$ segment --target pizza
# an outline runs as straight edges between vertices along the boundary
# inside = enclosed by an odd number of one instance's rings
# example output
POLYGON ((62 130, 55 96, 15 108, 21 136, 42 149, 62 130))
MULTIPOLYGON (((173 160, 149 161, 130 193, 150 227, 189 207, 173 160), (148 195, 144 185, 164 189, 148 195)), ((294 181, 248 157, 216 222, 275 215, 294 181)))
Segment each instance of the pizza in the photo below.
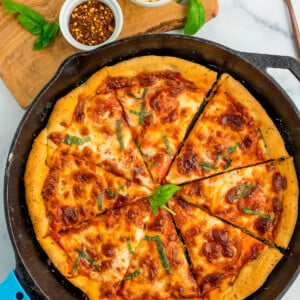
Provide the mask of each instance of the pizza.
POLYGON ((193 182, 183 186, 178 195, 183 199, 190 203, 208 210, 212 214, 237 226, 245 230, 260 239, 267 240, 274 243, 278 246, 286 248, 292 235, 297 217, 297 210, 296 203, 289 201, 297 196, 297 188, 293 181, 296 176, 294 171, 292 158, 281 161, 272 161, 267 163, 228 172, 221 175, 193 182))
POLYGON ((174 57, 141 56, 101 69, 84 83, 57 101, 46 126, 35 139, 28 158, 24 177, 26 202, 37 240, 59 272, 90 299, 243 299, 261 287, 283 255, 280 249, 287 248, 296 223, 298 202, 298 183, 293 161, 286 150, 283 139, 273 122, 259 103, 242 84, 228 74, 220 74, 196 63, 174 57))
POLYGON ((174 163, 170 169, 166 179, 168 183, 178 184, 206 177, 215 174, 245 166, 278 158, 288 157, 283 141, 278 131, 269 117, 261 106, 245 88, 230 76, 227 74, 223 74, 217 84, 208 101, 207 105, 184 144, 174 163))

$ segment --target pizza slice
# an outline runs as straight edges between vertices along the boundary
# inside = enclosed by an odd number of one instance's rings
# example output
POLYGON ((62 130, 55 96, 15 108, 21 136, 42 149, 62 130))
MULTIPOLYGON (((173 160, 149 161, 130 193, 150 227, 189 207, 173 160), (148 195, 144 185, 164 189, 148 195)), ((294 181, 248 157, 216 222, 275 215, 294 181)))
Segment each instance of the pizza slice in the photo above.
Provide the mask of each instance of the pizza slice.
POLYGON ((244 299, 260 287, 278 262, 282 258, 282 254, 278 251, 247 235, 240 230, 210 215, 198 208, 189 204, 178 198, 174 198, 167 204, 176 214, 174 217, 176 225, 179 229, 186 245, 196 279, 202 295, 207 299, 244 299))
POLYGON ((149 202, 146 198, 125 207, 110 210, 103 214, 83 223, 76 227, 58 233, 54 233, 50 236, 38 240, 48 255, 51 261, 55 266, 71 283, 85 292, 90 300, 101 299, 117 299, 116 294, 120 287, 123 278, 126 272, 133 253, 144 236, 144 224, 149 219, 150 209, 149 202))
POLYGON ((192 275, 187 261, 184 252, 183 246, 178 236, 170 215, 165 209, 159 209, 158 215, 151 213, 150 219, 147 223, 144 238, 135 250, 128 269, 121 289, 118 294, 126 299, 153 299, 190 298, 199 297, 200 295, 196 282, 192 275))
POLYGON ((127 179, 151 188, 153 184, 150 176, 137 146, 135 144, 131 130, 126 122, 122 108, 116 97, 114 92, 107 92, 106 87, 107 71, 103 69, 94 75, 83 85, 74 90, 57 102, 46 127, 48 136, 47 140, 49 156, 55 150, 67 152, 102 167, 107 170, 119 176, 123 176, 127 179))
POLYGON ((269 160, 288 156, 283 140, 274 124, 262 107, 245 88, 228 74, 223 74, 216 86, 208 103, 185 142, 179 154, 172 165, 166 178, 166 181, 173 184, 179 184, 210 176, 217 173, 221 173, 229 170, 250 165, 269 160))
POLYGON ((67 153, 57 151, 53 153, 51 157, 48 156, 48 164, 46 164, 47 154, 47 145, 45 144, 47 137, 46 131, 42 131, 34 144, 28 160, 25 174, 26 196, 30 214, 34 220, 34 226, 38 228, 39 235, 44 236, 53 232, 61 231, 74 226, 101 213, 110 208, 123 206, 152 194, 151 190, 144 186, 139 185, 106 171, 100 167, 82 159, 67 153), (35 167, 39 161, 39 168, 35 167))
POLYGON ((118 98, 124 109, 128 123, 134 133, 149 170, 153 178, 154 182, 159 183, 165 175, 173 158, 176 154, 184 138, 188 128, 208 92, 216 80, 216 73, 200 65, 177 58, 170 57, 146 56, 139 58, 135 58, 118 64, 107 69, 109 76, 108 83, 109 91, 114 90, 118 98))
POLYGON ((236 170, 206 179, 197 181, 183 186, 181 190, 177 192, 177 195, 188 202, 209 210, 212 214, 246 230, 261 239, 270 241, 281 247, 287 247, 293 232, 297 217, 298 184, 292 157, 283 161, 274 161, 254 166, 236 170))

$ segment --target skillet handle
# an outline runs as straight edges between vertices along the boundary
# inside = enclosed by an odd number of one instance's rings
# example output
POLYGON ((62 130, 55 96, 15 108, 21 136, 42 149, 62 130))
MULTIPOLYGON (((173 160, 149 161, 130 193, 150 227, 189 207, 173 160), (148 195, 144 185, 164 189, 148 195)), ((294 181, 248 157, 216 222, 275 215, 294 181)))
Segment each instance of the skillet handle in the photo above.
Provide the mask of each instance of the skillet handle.
POLYGON ((243 59, 254 65, 254 66, 265 74, 267 74, 266 69, 270 67, 271 68, 275 68, 286 69, 290 70, 299 81, 300 81, 300 64, 295 58, 287 56, 274 55, 264 54, 258 54, 243 52, 237 52, 238 57, 239 56, 243 59))
POLYGON ((13 269, 3 282, 0 283, 0 291, 1 299, 18 300, 30 300, 30 299, 21 285, 16 275, 14 270, 13 269))

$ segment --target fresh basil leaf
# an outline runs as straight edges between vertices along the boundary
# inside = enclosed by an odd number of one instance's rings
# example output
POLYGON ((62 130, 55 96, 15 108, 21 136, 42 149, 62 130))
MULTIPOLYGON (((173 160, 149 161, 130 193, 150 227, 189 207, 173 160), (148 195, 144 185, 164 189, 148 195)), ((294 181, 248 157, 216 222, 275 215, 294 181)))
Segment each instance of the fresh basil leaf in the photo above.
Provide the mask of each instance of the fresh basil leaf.
POLYGON ((138 276, 139 274, 140 276, 140 272, 141 271, 137 270, 135 271, 129 275, 125 277, 125 281, 126 280, 132 279, 138 276))
POLYGON ((204 169, 206 170, 204 171, 210 171, 210 169, 216 170, 219 169, 211 164, 204 162, 200 162, 198 166, 204 169))
POLYGON ((92 140, 91 139, 90 137, 86 137, 82 138, 75 136, 69 136, 65 138, 61 141, 64 143, 68 145, 73 145, 71 144, 79 145, 83 145, 83 144, 88 142, 92 140))
POLYGON ((37 23, 30 18, 23 14, 19 14, 17 17, 18 22, 26 28, 27 30, 36 35, 40 35, 43 34, 43 27, 39 26, 41 25, 37 23))
POLYGON ((46 22, 43 16, 38 13, 34 10, 25 5, 21 4, 11 0, 3 0, 2 3, 8 13, 19 13, 24 15, 40 26, 43 27, 46 22))
POLYGON ((243 211, 248 214, 254 214, 267 219, 273 220, 275 218, 272 216, 268 215, 255 211, 251 210, 248 208, 244 208, 243 211))
MULTIPOLYGON (((181 189, 181 187, 175 185, 169 184, 166 185, 161 186, 155 191, 154 195, 150 196, 149 199, 149 200, 151 204, 151 209, 157 216, 158 214, 158 207, 162 207, 166 209, 165 203, 173 196, 175 192, 181 189)), ((168 208, 167 210, 172 213, 174 215, 176 214, 168 208)))
POLYGON ((197 0, 190 0, 190 3, 188 8, 188 12, 187 21, 185 25, 184 32, 185 35, 192 35, 196 33, 205 23, 205 13, 206 15, 205 9, 201 1, 197 0))
MULTIPOLYGON (((47 46, 50 42, 50 40, 49 39, 42 36, 41 36, 37 37, 37 38, 34 43, 33 48, 34 51, 41 50, 47 46)), ((74 144, 76 144, 75 142, 74 144)))
POLYGON ((44 25, 44 31, 43 36, 45 37, 49 37, 47 38, 52 39, 56 36, 58 29, 59 31, 59 26, 57 22, 50 22, 52 23, 48 23, 44 25))

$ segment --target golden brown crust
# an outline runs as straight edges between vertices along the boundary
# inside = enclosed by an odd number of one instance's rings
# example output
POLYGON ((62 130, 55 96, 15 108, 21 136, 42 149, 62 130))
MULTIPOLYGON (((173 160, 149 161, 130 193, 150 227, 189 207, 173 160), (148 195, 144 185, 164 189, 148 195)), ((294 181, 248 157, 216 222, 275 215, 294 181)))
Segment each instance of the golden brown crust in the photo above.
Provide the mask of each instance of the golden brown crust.
POLYGON ((96 299, 100 299, 100 292, 99 283, 93 280, 86 276, 78 275, 74 277, 70 277, 70 272, 68 263, 69 259, 64 251, 54 240, 51 236, 44 238, 38 238, 39 243, 47 254, 51 261, 54 265, 64 277, 68 278, 68 279, 72 284, 80 289, 85 293, 86 293, 90 300, 96 299))
POLYGON ((260 130, 266 145, 266 149, 268 154, 271 159, 278 159, 284 157, 289 157, 288 152, 286 151, 284 142, 278 130, 273 122, 259 102, 254 98, 244 86, 228 74, 223 74, 220 79, 218 85, 222 85, 224 89, 232 93, 235 97, 240 102, 250 110, 252 116, 256 121, 260 122, 260 130))
POLYGON ((48 229, 48 220, 46 214, 46 209, 44 201, 42 195, 42 191, 43 185, 48 173, 49 169, 46 163, 47 155, 47 132, 44 128, 35 140, 32 149, 28 158, 25 173, 24 179, 25 187, 25 192, 27 205, 37 239, 44 237, 47 233, 48 229))
POLYGON ((264 251, 259 257, 259 258, 248 264, 244 266, 234 281, 234 283, 228 284, 228 281, 224 282, 224 284, 218 289, 214 290, 207 295, 207 299, 212 299, 210 300, 218 299, 222 300, 243 299, 253 293, 262 286, 274 268, 283 256, 279 251, 274 248, 267 247, 264 251))
POLYGON ((207 68, 196 63, 191 62, 186 60, 174 57, 164 56, 156 56, 151 55, 131 59, 120 63, 114 66, 106 68, 110 77, 126 76, 131 77, 135 76, 140 73, 145 72, 156 72, 169 70, 171 71, 178 72, 186 79, 207 90, 211 88, 217 77, 217 73, 207 68))
POLYGON ((276 245, 282 247, 286 248, 288 245, 294 231, 297 219, 298 211, 298 199, 299 195, 298 182, 292 156, 290 158, 283 161, 278 161, 278 167, 281 175, 287 178, 287 188, 283 192, 282 198, 283 204, 283 208, 281 218, 279 225, 278 230, 276 237, 274 241, 276 245))
MULTIPOLYGON (((92 76, 82 85, 73 90, 65 96, 58 100, 50 116, 48 123, 46 127, 49 134, 53 132, 65 130, 63 124, 70 125, 72 121, 74 111, 78 102, 79 96, 88 96, 94 93, 99 85, 107 78, 107 73, 105 68, 99 71, 92 76)), ((49 146, 56 148, 56 145, 48 138, 49 146)))

